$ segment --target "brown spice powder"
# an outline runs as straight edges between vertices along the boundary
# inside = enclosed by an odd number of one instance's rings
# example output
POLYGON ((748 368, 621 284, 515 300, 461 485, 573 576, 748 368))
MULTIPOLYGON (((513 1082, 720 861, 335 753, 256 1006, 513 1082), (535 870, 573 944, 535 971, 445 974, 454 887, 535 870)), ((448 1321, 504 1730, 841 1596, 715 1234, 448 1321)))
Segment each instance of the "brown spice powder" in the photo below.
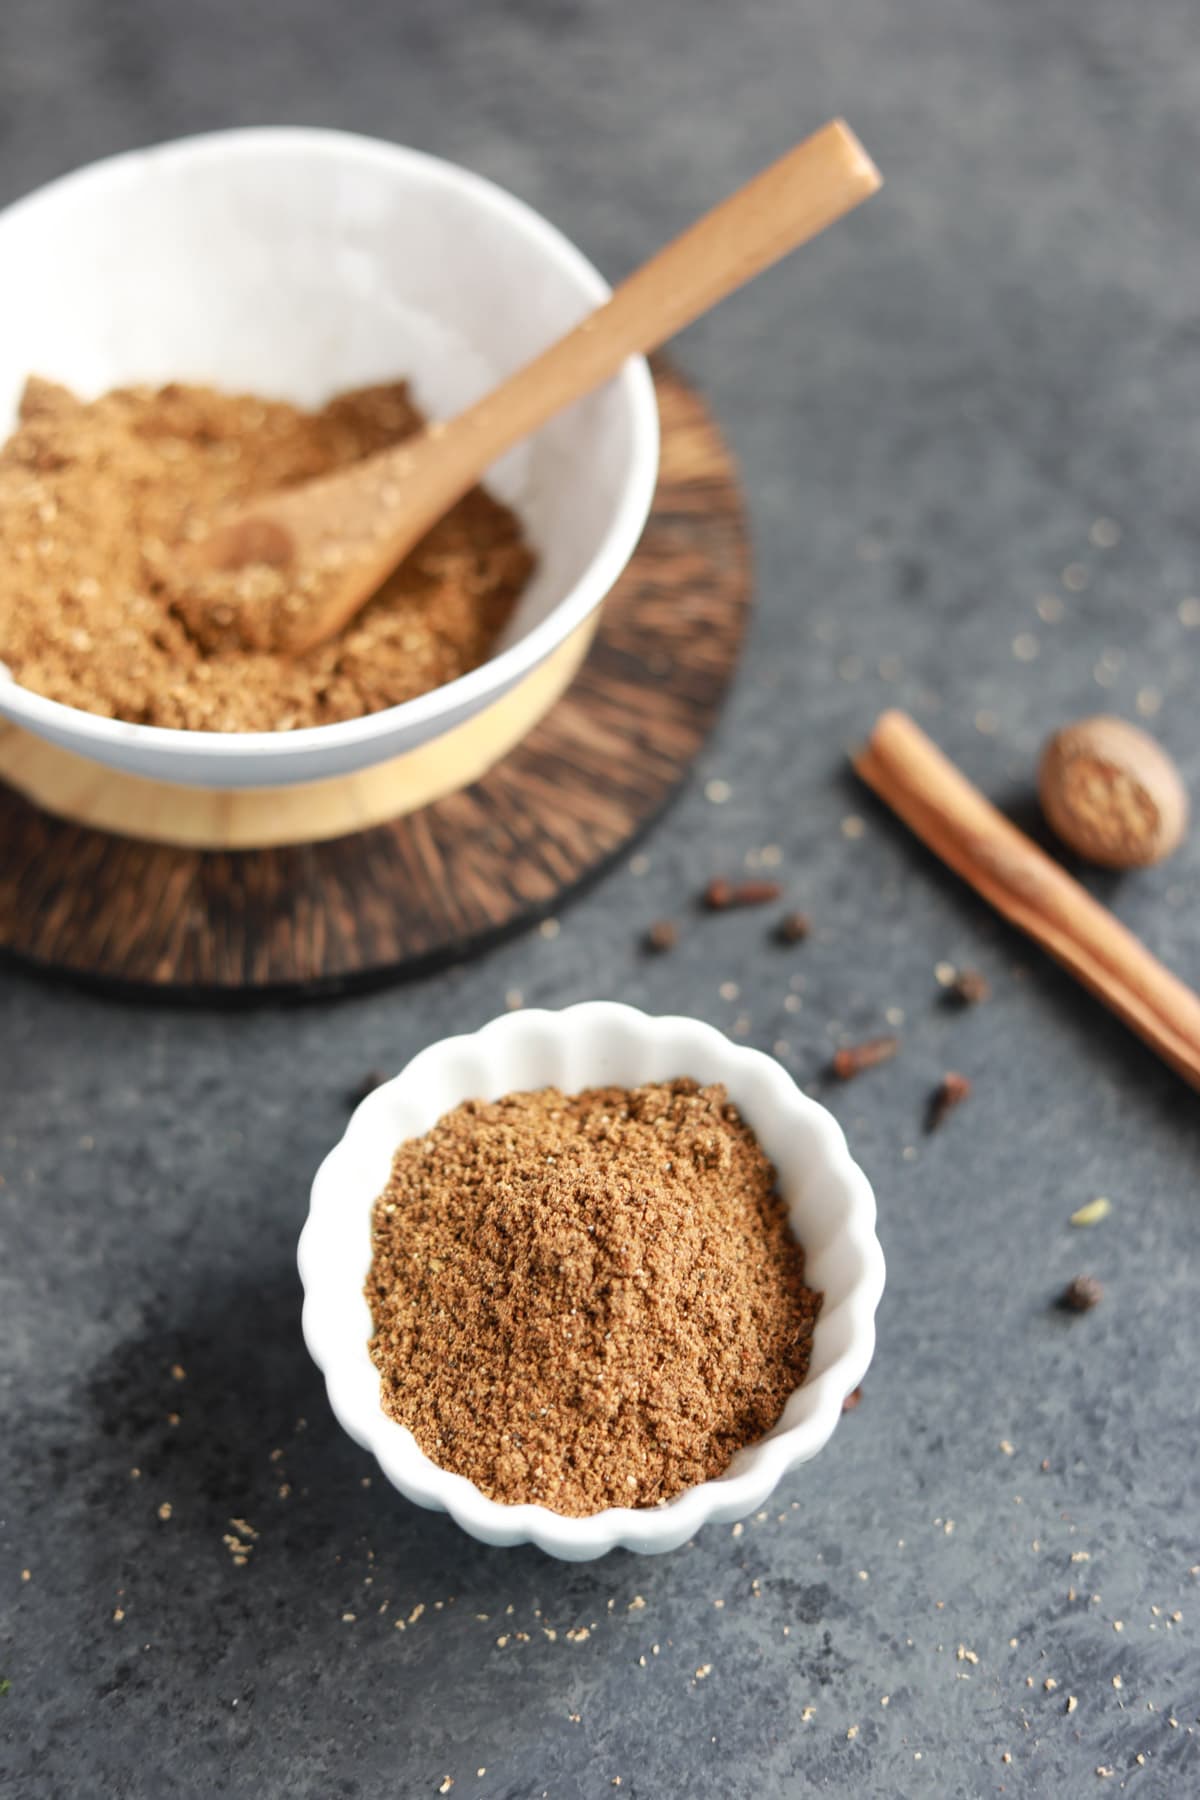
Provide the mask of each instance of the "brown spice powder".
POLYGON ((423 423, 402 382, 342 394, 313 414, 287 404, 187 385, 116 390, 87 405, 54 384, 31 378, 22 400, 19 427, 0 450, 0 658, 24 687, 80 709, 138 723, 213 731, 276 731, 351 719, 402 702, 464 674, 488 658, 534 565, 515 516, 481 489, 472 490, 429 534, 339 636, 306 654, 289 659, 262 648, 254 629, 279 603, 280 572, 258 565, 239 572, 235 592, 227 575, 200 578, 181 588, 179 547, 198 540, 223 508, 344 466, 412 435, 423 423))
POLYGON ((373 1217, 373 1259, 366 1290, 374 1321, 372 1345, 385 1412, 409 1428, 434 1463, 465 1475, 496 1501, 540 1503, 562 1514, 582 1516, 612 1505, 650 1507, 723 1472, 736 1452, 771 1429, 807 1369, 820 1296, 804 1286, 804 1253, 790 1236, 772 1165, 722 1088, 683 1079, 633 1089, 597 1088, 568 1097, 554 1088, 456 1107, 423 1137, 401 1145, 373 1217))

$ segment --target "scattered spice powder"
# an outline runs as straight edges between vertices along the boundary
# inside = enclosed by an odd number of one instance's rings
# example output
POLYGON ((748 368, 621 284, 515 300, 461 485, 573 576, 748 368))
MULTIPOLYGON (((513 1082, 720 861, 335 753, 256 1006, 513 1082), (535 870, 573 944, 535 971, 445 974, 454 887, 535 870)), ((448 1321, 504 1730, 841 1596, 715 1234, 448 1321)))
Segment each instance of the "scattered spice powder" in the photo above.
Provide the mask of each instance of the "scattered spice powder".
POLYGON ((535 1501, 576 1517, 616 1504, 650 1507, 724 1471, 736 1451, 771 1428, 807 1368, 820 1296, 804 1286, 804 1253, 791 1237, 770 1161, 722 1088, 682 1079, 633 1089, 599 1088, 568 1096, 553 1088, 458 1106, 423 1137, 401 1145, 373 1217, 373 1259, 367 1286, 384 1411, 408 1427, 429 1456, 504 1503, 535 1501))
POLYGON ((274 620, 299 598, 287 573, 260 563, 235 571, 185 573, 185 550, 204 537, 221 509, 351 464, 415 433, 424 422, 402 381, 346 392, 313 414, 284 403, 181 384, 115 390, 88 404, 54 384, 31 377, 21 403, 18 428, 0 450, 0 658, 24 687, 85 711, 139 723, 208 731, 284 730, 353 718, 402 702, 464 674, 487 659, 534 564, 514 514, 477 487, 452 509, 343 631, 327 643, 292 659, 270 653, 274 620))
POLYGON ((1089 1228, 1101 1222, 1108 1217, 1112 1210, 1110 1200, 1105 1197, 1099 1197, 1077 1209, 1070 1217, 1069 1223, 1075 1228, 1089 1228))

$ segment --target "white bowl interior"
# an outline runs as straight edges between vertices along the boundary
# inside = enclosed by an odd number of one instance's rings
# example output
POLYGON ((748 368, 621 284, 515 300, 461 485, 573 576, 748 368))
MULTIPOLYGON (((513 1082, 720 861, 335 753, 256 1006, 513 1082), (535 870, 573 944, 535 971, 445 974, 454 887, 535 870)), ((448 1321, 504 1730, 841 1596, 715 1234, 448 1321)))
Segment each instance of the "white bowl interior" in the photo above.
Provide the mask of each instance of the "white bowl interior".
POLYGON ((561 1557, 592 1557, 619 1543, 641 1550, 667 1549, 683 1541, 707 1518, 735 1518, 757 1507, 787 1468, 815 1454, 833 1433, 845 1394, 863 1378, 874 1344, 873 1317, 883 1285, 883 1259, 874 1232, 874 1199, 832 1116, 800 1091, 777 1062, 687 1018, 651 1018, 625 1006, 595 1002, 556 1013, 522 1012, 495 1021, 479 1033, 434 1044, 360 1105, 343 1139, 319 1170, 299 1256, 306 1292, 303 1326, 310 1349, 325 1371, 332 1405, 348 1432, 377 1455, 385 1472, 411 1499, 448 1510, 470 1532, 496 1544, 531 1539, 561 1557), (556 1085, 568 1090, 611 1082, 629 1086, 683 1075, 726 1085, 776 1165, 793 1231, 806 1250, 808 1281, 825 1292, 808 1375, 765 1440, 742 1451, 725 1474, 650 1512, 619 1508, 584 1519, 563 1518, 537 1506, 499 1507, 461 1477, 439 1470, 419 1451, 411 1434, 382 1414, 377 1373, 367 1350, 372 1324, 363 1291, 370 1264, 370 1217, 374 1199, 386 1184, 395 1145, 427 1130, 448 1110, 468 1097, 497 1098, 511 1090, 556 1085))
MULTIPOLYGON (((120 157, 51 185, 0 215, 0 427, 10 431, 23 382, 31 371, 68 384, 87 398, 126 383, 187 380, 315 405, 347 386, 410 376, 418 402, 434 417, 455 413, 566 330, 609 291, 598 273, 558 232, 492 184, 432 157, 336 132, 264 130, 223 133, 120 157)), ((492 488, 520 512, 539 562, 500 649, 529 647, 605 554, 645 488, 626 559, 649 502, 657 446, 652 426, 647 444, 645 365, 639 365, 562 414, 490 472, 492 488)), ((166 739, 184 739, 190 756, 230 747, 228 735, 92 729, 87 714, 21 707, 21 691, 0 682, 0 709, 71 747, 101 755, 106 739, 124 744, 126 755, 106 757, 142 774, 173 776, 127 754, 132 743, 170 753, 166 739)), ((467 678, 420 700, 364 722, 318 728, 325 743, 380 735, 379 722, 392 722, 383 755, 435 734, 510 681, 502 670, 491 683, 467 678)), ((542 632, 533 666, 601 597, 620 565, 557 636, 542 632)), ((335 771, 323 766, 265 779, 303 779, 335 771)), ((302 750, 302 732, 284 735, 275 751, 302 750)))

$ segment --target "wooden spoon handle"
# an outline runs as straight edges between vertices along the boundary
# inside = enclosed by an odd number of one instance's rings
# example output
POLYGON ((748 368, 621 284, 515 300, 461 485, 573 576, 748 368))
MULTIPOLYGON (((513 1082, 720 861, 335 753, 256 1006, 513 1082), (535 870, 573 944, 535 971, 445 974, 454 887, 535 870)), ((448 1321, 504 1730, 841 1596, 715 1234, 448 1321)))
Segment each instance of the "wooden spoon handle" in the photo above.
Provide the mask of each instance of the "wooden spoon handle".
POLYGON ((904 713, 890 710, 880 717, 865 748, 854 759, 857 772, 939 858, 968 882, 1005 917, 1029 935, 1113 1011, 1193 1086, 1200 1087, 1200 998, 1161 963, 1131 932, 981 794, 904 713))
POLYGON ((472 437, 471 462, 477 476, 484 445, 488 462, 532 433, 570 402, 590 392, 616 373, 629 356, 651 351, 777 261, 802 245, 878 190, 882 177, 858 139, 842 120, 832 120, 704 216, 629 276, 595 312, 454 421, 454 430, 472 437))

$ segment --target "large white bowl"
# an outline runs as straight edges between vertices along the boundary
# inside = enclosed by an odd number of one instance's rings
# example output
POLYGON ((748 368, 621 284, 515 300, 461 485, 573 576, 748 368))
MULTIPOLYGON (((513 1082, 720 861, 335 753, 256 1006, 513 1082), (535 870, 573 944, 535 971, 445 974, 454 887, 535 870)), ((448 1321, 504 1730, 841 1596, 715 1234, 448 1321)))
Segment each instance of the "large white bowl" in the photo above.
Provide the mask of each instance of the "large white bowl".
POLYGON ((651 1017, 624 1005, 596 1001, 556 1012, 532 1010, 506 1014, 475 1033, 437 1042, 363 1102, 318 1172, 299 1248, 305 1340, 325 1376, 332 1409, 349 1434, 375 1455, 385 1475, 410 1501, 446 1512, 470 1535, 494 1546, 531 1542, 563 1560, 587 1560, 620 1546, 639 1552, 664 1552, 686 1542, 705 1522, 734 1520, 758 1509, 786 1473, 822 1450, 839 1422, 844 1397, 861 1382, 874 1352, 874 1317, 884 1286, 884 1260, 875 1233, 875 1197, 832 1114, 801 1092, 781 1065, 761 1052, 733 1044, 712 1027, 683 1017, 651 1017), (613 1508, 585 1518, 561 1516, 540 1505, 502 1505, 485 1496, 470 1480, 437 1467, 380 1404, 380 1378, 367 1349, 373 1326, 364 1291, 371 1260, 372 1204, 386 1184, 395 1148, 463 1101, 553 1085, 568 1091, 605 1084, 630 1086, 686 1075, 705 1083, 723 1082, 774 1163, 794 1233, 806 1251, 806 1280, 824 1293, 807 1376, 766 1438, 740 1452, 722 1478, 698 1484, 656 1509, 613 1508))
MULTIPOLYGON (((568 328, 610 292, 599 273, 564 236, 531 209, 485 179, 416 151, 340 132, 273 128, 217 133, 117 157, 64 177, 0 213, 0 436, 11 429, 23 380, 33 371, 92 397, 117 384, 190 379, 313 405, 348 386, 410 375, 418 402, 435 417, 455 412, 568 328)), ((226 734, 171 730, 107 720, 35 695, 0 675, 0 715, 78 754, 152 780, 221 788, 287 785, 353 772, 425 744, 494 703, 554 652, 595 610, 628 562, 648 513, 657 474, 658 428, 652 381, 644 359, 635 359, 601 391, 562 414, 492 471, 491 485, 522 514, 540 564, 497 653, 486 665, 431 693, 365 718, 287 733, 226 734)))

